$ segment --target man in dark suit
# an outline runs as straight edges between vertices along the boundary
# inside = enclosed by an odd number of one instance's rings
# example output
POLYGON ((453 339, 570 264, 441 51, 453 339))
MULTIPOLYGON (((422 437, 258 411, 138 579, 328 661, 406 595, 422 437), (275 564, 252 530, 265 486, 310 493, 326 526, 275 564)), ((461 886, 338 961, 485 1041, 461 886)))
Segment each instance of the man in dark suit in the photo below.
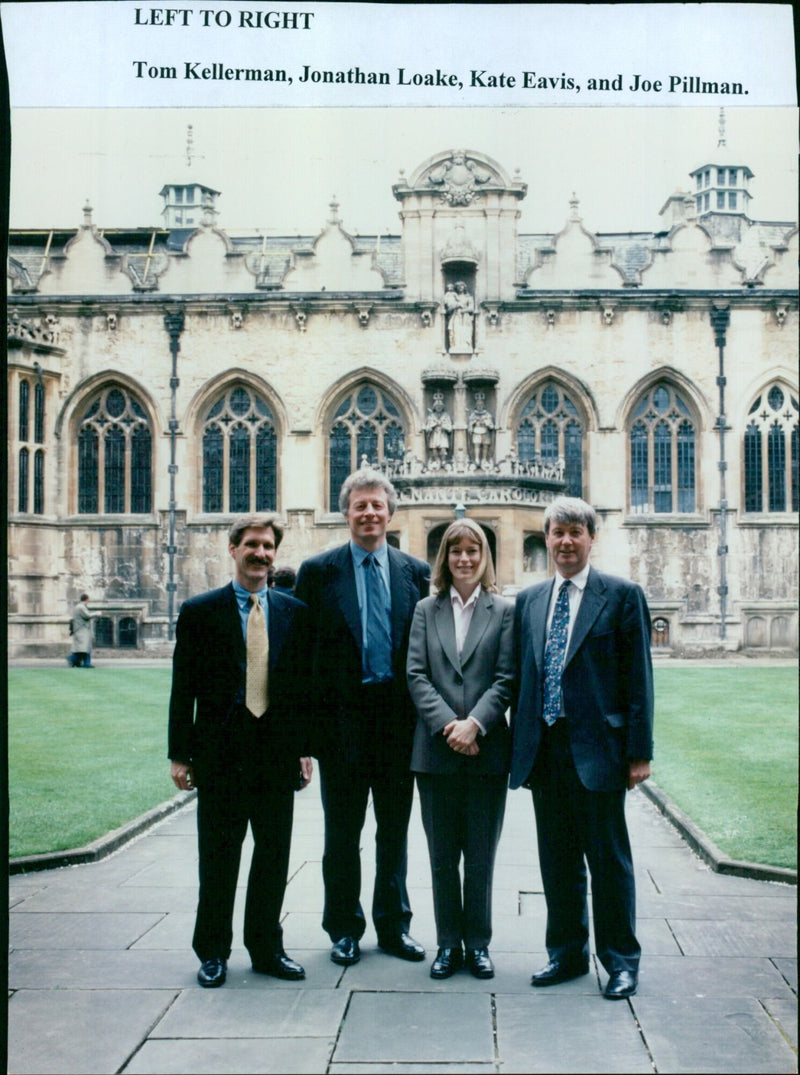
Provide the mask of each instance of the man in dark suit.
POLYGON ((307 609, 297 599, 268 589, 268 573, 283 535, 283 524, 272 514, 260 513, 236 518, 229 531, 229 551, 235 565, 234 582, 184 602, 177 623, 169 720, 169 752, 172 779, 179 789, 198 788, 199 897, 193 945, 201 964, 197 979, 205 988, 223 985, 232 943, 232 918, 242 844, 249 821, 254 843, 245 907, 244 938, 255 971, 290 980, 305 978, 304 969, 285 954, 279 921, 288 872, 294 791, 311 780, 311 760, 307 756, 305 719, 307 710, 302 689, 307 677, 307 609))
POLYGON ((653 687, 650 651, 650 618, 644 594, 636 584, 595 571, 588 563, 596 532, 596 516, 592 507, 580 499, 561 497, 548 506, 544 518, 545 539, 556 569, 555 579, 531 587, 518 595, 515 616, 515 645, 519 674, 518 696, 512 714, 512 756, 510 787, 531 787, 536 817, 540 862, 548 913, 546 939, 549 963, 530 980, 534 986, 551 986, 589 972, 589 958, 586 863, 591 873, 595 945, 598 958, 609 975, 603 995, 618 1000, 636 993, 641 949, 635 935, 635 896, 633 867, 624 811, 625 792, 649 777, 652 754, 653 687))
POLYGON ((312 751, 319 761, 325 828, 323 871, 325 894, 323 926, 333 941, 331 959, 342 966, 357 963, 366 922, 360 901, 361 878, 360 837, 371 792, 376 819, 376 873, 371 914, 382 950, 411 961, 424 960, 424 949, 408 935, 411 913, 406 885, 407 859, 407 831, 413 796, 413 779, 409 766, 416 715, 407 690, 405 668, 410 625, 415 604, 429 592, 429 565, 387 545, 386 530, 397 504, 393 486, 381 472, 365 468, 352 474, 342 486, 339 505, 347 520, 351 537, 348 543, 302 563, 294 592, 308 606, 313 643, 310 676, 313 694, 312 751))

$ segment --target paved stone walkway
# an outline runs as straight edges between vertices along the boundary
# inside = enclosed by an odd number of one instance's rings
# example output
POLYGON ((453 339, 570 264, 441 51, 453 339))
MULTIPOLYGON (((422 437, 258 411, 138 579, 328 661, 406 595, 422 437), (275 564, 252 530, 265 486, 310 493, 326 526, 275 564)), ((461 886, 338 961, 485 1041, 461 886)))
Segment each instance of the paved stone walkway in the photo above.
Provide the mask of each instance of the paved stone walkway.
MULTIPOLYGON (((291 874, 284 907, 286 950, 306 966, 306 982, 286 983, 253 974, 244 948, 234 948, 226 987, 205 991, 195 983, 197 964, 190 946, 196 896, 195 806, 190 804, 102 862, 10 877, 9 1073, 299 1073, 786 1072, 797 1072, 796 888, 714 873, 693 854, 670 824, 639 791, 629 795, 628 809, 637 871, 639 933, 644 952, 638 995, 629 1001, 607 1002, 601 995, 605 974, 593 961, 591 975, 555 988, 534 991, 529 975, 544 963, 544 902, 536 857, 532 808, 528 792, 510 792, 495 881, 493 958, 497 977, 482 983, 463 971, 448 981, 433 982, 425 964, 408 964, 378 952, 371 928, 363 940, 361 963, 345 970, 329 962, 329 942, 321 927, 321 810, 316 776, 313 786, 297 796, 291 874)), ((411 932, 434 954, 435 940, 427 850, 417 809, 410 834, 409 882, 415 914, 411 932)), ((373 829, 364 830, 365 877, 371 877, 373 829)), ((241 945, 242 892, 236 908, 235 942, 241 945)), ((244 882, 249 854, 247 846, 240 881, 244 882)))

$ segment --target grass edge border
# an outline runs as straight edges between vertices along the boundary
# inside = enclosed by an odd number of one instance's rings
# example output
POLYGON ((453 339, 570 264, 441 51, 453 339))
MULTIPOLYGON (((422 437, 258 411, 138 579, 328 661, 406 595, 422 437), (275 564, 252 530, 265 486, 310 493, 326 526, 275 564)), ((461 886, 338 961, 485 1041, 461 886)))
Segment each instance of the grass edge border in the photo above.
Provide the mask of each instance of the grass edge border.
MULTIPOLYGON (((83 847, 16 858, 9 861, 9 875, 20 874, 98 861, 106 857, 144 831, 195 799, 196 791, 178 793, 173 798, 147 811, 126 824, 83 847)), ((728 858, 655 783, 647 781, 638 785, 639 790, 649 799, 676 829, 693 850, 716 872, 797 886, 797 870, 728 858)))
POLYGON ((669 797, 658 785, 649 780, 638 785, 639 789, 659 810, 676 829, 693 850, 716 872, 759 880, 782 883, 797 886, 797 870, 729 858, 669 797))
POLYGON ((18 857, 9 860, 9 875, 21 874, 100 861, 136 837, 196 798, 196 790, 179 793, 128 822, 82 847, 18 857))

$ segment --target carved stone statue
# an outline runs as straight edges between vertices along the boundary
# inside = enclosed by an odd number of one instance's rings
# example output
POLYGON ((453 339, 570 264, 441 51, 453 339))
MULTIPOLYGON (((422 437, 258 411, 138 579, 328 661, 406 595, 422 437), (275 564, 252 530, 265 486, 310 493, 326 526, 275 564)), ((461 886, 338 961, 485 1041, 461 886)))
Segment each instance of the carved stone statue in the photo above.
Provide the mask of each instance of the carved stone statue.
POLYGON ((473 353, 473 329, 475 314, 475 308, 474 301, 463 281, 458 281, 454 287, 448 285, 444 302, 447 321, 448 349, 449 353, 468 354, 473 353))
POLYGON ((493 416, 485 407, 485 395, 481 390, 474 393, 475 407, 469 416, 468 425, 472 460, 478 468, 484 469, 492 463, 492 443, 495 424, 493 416))
POLYGON ((442 162, 428 177, 428 182, 440 190, 442 199, 453 205, 468 205, 478 192, 477 188, 491 179, 491 173, 479 167, 471 160, 467 159, 465 152, 460 150, 452 153, 449 159, 442 162))
POLYGON ((426 437, 429 456, 429 460, 435 460, 442 464, 449 458, 452 429, 452 421, 451 417, 445 408, 443 393, 438 390, 434 392, 432 405, 429 409, 426 424, 426 437))

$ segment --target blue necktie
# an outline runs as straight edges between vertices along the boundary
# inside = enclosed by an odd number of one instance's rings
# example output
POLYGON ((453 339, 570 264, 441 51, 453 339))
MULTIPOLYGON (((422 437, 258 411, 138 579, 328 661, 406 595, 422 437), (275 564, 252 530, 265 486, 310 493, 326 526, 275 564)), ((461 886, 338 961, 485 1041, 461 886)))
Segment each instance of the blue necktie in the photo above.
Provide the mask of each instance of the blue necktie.
POLYGON ((545 669, 543 718, 548 725, 554 724, 561 714, 561 680, 566 652, 569 621, 569 604, 568 589, 571 583, 567 580, 562 583, 555 606, 545 650, 544 663, 545 669))
POLYGON ((385 593, 380 573, 380 568, 374 556, 370 553, 364 560, 366 605, 366 649, 364 665, 367 676, 378 681, 384 681, 392 678, 392 644, 385 604, 385 593))

